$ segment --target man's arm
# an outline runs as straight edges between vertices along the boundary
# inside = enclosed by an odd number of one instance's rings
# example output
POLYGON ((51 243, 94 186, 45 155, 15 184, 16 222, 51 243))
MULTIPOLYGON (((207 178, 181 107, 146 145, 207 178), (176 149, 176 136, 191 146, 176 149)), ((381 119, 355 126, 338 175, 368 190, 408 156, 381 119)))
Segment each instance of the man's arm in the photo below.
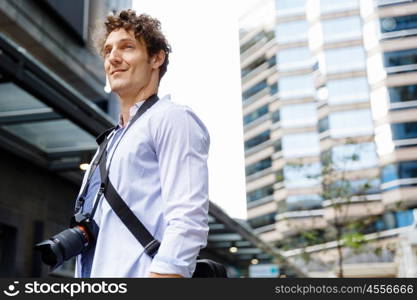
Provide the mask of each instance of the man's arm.
POLYGON ((153 131, 154 135, 155 150, 158 157, 160 173, 161 193, 164 204, 164 218, 167 226, 158 251, 151 264, 150 268, 151 276, 173 276, 191 277, 195 267, 196 259, 200 250, 207 244, 208 226, 208 178, 207 161, 209 145, 209 135, 204 125, 189 109, 179 106, 171 108, 165 112, 159 121, 151 125, 156 126, 153 131))

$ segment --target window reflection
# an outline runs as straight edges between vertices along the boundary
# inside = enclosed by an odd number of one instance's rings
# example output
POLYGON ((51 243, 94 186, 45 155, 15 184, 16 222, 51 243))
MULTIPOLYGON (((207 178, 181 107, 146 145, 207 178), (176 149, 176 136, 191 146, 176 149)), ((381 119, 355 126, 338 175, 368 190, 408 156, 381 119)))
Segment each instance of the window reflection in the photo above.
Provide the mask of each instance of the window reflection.
POLYGON ((304 75, 290 76, 286 77, 282 77, 279 81, 280 97, 282 98, 286 98, 305 97, 314 95, 315 91, 314 83, 312 74, 306 74, 304 75))
POLYGON ((325 50, 325 59, 326 69, 327 73, 343 72, 356 70, 365 68, 365 54, 364 50, 362 46, 356 46, 354 47, 340 48, 325 50))
POLYGON ((332 147, 332 157, 333 167, 338 170, 345 170, 349 171, 353 170, 357 170, 374 167, 378 166, 378 158, 376 153, 376 149, 374 143, 363 143, 361 144, 346 144, 338 146, 332 147))
POLYGON ((278 51, 278 62, 280 71, 287 71, 304 68, 311 66, 311 53, 308 47, 299 47, 295 48, 285 49, 278 51))
POLYGON ((394 141, 395 140, 406 139, 417 138, 417 122, 404 122, 406 123, 401 123, 391 124, 391 128, 394 141))
POLYGON ((264 187, 263 187, 248 193, 247 194, 247 202, 251 202, 264 198, 268 196, 273 195, 274 191, 273 185, 269 185, 264 187))
POLYGON ((334 12, 342 10, 354 9, 359 7, 359 1, 357 0, 340 0, 336 1, 332 0, 320 0, 320 5, 322 14, 323 13, 327 13, 334 12))
POLYGON ((390 100, 391 103, 396 102, 401 102, 417 100, 417 85, 408 85, 404 86, 394 87, 389 87, 388 89, 390 100))
POLYGON ((245 149, 246 150, 248 150, 270 139, 270 130, 266 130, 260 134, 248 140, 244 143, 245 149))
POLYGON ((282 23, 277 24, 276 31, 277 41, 280 43, 286 43, 307 40, 308 36, 307 31, 308 33, 308 22, 304 20, 300 20, 302 21, 297 21, 282 23))
POLYGON ((318 161, 317 163, 298 165, 285 165, 283 170, 284 172, 284 184, 286 188, 301 188, 310 187, 319 184, 320 180, 319 178, 320 172, 320 164, 318 161))
POLYGON ((362 28, 361 21, 359 16, 350 16, 350 17, 331 19, 322 21, 322 25, 324 36, 324 42, 333 42, 345 40, 349 40, 359 38, 361 38, 362 32, 362 28))
POLYGON ((380 19, 380 24, 381 32, 384 33, 397 31, 417 28, 417 14, 401 16, 396 17, 392 17, 384 18, 380 19))
POLYGON ((250 165, 246 167, 246 176, 249 176, 258 172, 266 169, 272 166, 272 161, 270 157, 267 158, 250 165))
POLYGON ((322 199, 319 195, 315 194, 305 194, 303 195, 293 195, 289 196, 286 198, 286 202, 287 210, 290 211, 303 210, 312 209, 316 209, 321 208, 322 204, 322 199))
POLYGON ((369 109, 365 109, 363 110, 355 110, 335 112, 331 113, 329 116, 330 133, 332 137, 340 138, 341 137, 346 137, 373 134, 373 122, 371 113, 369 109))
POLYGON ((307 132, 306 133, 294 134, 288 134, 283 136, 282 139, 283 157, 301 157, 305 156, 318 155, 320 151, 318 132, 307 132))
POLYGON ((386 67, 401 66, 413 64, 417 64, 417 49, 411 49, 407 50, 395 51, 389 52, 385 52, 383 56, 384 58, 384 66, 386 67))
POLYGON ((266 80, 264 80, 260 82, 253 86, 247 90, 242 94, 243 100, 247 100, 249 98, 262 90, 268 86, 266 80))
POLYGON ((316 103, 303 103, 305 104, 287 105, 281 107, 281 125, 284 129, 284 127, 293 127, 312 126, 316 124, 317 118, 316 103))
POLYGON ((276 212, 272 212, 264 215, 259 216, 254 218, 248 219, 248 223, 250 224, 253 229, 257 228, 275 223, 275 220, 276 212))
POLYGON ((255 111, 245 115, 243 118, 243 122, 245 126, 246 125, 250 123, 267 114, 268 114, 268 105, 265 105, 261 107, 255 110, 255 111))
POLYGON ((357 78, 352 78, 337 80, 331 80, 327 82, 328 96, 328 104, 340 104, 360 102, 365 102, 369 100, 369 89, 367 79, 364 77, 355 77, 357 78))

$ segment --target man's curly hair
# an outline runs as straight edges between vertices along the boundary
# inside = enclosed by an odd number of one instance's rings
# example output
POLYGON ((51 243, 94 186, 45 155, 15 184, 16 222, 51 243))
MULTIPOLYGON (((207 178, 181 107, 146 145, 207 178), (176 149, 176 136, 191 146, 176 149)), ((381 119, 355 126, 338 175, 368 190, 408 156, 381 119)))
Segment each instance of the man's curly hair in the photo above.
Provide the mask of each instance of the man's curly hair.
POLYGON ((161 79, 166 72, 169 61, 168 57, 171 51, 171 47, 162 32, 160 21, 145 14, 137 16, 135 11, 131 9, 113 13, 112 15, 107 16, 105 23, 105 31, 97 41, 97 47, 101 55, 103 50, 104 44, 109 34, 116 29, 124 28, 126 31, 133 30, 136 38, 140 41, 144 42, 149 56, 151 57, 156 54, 162 49, 165 53, 166 57, 164 62, 160 67, 159 79, 161 79))

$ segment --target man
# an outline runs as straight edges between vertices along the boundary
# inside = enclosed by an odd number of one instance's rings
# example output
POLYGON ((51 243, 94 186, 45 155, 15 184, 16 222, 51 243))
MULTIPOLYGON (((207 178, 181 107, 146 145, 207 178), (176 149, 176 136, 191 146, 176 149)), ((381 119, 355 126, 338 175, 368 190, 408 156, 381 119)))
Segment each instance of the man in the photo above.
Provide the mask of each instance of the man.
POLYGON ((83 182, 82 191, 89 173, 93 172, 87 188, 82 196, 85 200, 83 212, 90 212, 95 202, 99 200, 94 219, 100 230, 94 247, 78 256, 76 262, 76 277, 192 277, 199 251, 206 245, 208 230, 208 183, 207 160, 209 145, 209 135, 205 126, 189 108, 171 102, 168 96, 159 100, 133 123, 127 127, 141 105, 158 91, 159 81, 166 72, 170 47, 160 30, 160 22, 146 15, 138 15, 132 10, 126 10, 106 18, 106 30, 101 48, 104 59, 104 68, 112 90, 119 96, 121 112, 119 124, 108 137, 107 156, 107 166, 110 181, 124 201, 152 235, 161 242, 158 252, 153 259, 146 254, 142 246, 121 221, 104 197, 96 196, 101 181, 98 169, 87 171, 83 182))

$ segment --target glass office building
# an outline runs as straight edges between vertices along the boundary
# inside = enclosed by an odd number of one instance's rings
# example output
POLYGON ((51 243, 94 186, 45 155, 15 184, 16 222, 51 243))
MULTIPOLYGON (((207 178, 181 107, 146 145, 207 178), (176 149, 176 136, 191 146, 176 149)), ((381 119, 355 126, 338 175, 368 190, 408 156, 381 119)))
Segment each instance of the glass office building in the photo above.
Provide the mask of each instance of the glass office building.
MULTIPOLYGON (((413 212, 417 204, 417 1, 361 0, 264 0, 240 18, 240 37, 243 119, 245 147, 248 221, 261 238, 281 249, 285 256, 296 261, 299 253, 306 253, 323 268, 309 268, 308 264, 299 262, 311 276, 338 276, 336 240, 329 234, 335 227, 336 212, 332 196, 325 193, 323 178, 326 167, 325 157, 331 157, 333 166, 349 184, 350 199, 337 205, 346 218, 346 224, 354 219, 365 224, 360 232, 372 242, 366 244, 367 250, 358 256, 348 248, 344 249, 343 267, 345 276, 405 276, 404 269, 396 262, 400 252, 392 248, 414 221, 413 212), (375 255, 372 249, 382 249, 382 255, 375 255), (316 237, 306 241, 306 232, 316 237)), ((343 184, 343 180, 335 176, 333 184, 335 190, 343 184)))

